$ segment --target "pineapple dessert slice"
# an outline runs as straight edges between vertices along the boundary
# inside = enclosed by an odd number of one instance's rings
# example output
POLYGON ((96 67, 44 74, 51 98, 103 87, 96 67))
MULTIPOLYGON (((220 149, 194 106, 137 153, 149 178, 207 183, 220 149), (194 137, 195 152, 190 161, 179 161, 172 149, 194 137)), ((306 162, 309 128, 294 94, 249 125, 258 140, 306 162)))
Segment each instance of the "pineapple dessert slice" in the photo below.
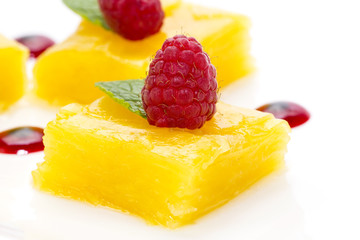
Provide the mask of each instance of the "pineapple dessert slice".
POLYGON ((107 81, 95 84, 110 97, 102 97, 89 105, 74 103, 62 108, 56 119, 48 124, 45 130, 45 160, 33 173, 34 185, 39 189, 60 196, 83 201, 124 211, 140 216, 148 222, 174 228, 193 222, 199 217, 229 201, 262 177, 283 166, 290 128, 286 121, 277 119, 271 114, 235 107, 218 101, 217 91, 216 68, 211 64, 209 56, 195 38, 182 35, 177 35, 167 39, 157 52, 149 67, 149 72, 145 80, 107 81))
POLYGON ((73 102, 84 103, 89 103, 101 96, 100 92, 93 88, 94 83, 98 81, 107 81, 144 78, 151 59, 156 51, 162 44, 165 39, 176 34, 185 34, 197 38, 202 44, 212 60, 218 71, 218 78, 220 86, 224 86, 251 72, 253 67, 249 51, 249 21, 247 17, 222 11, 184 3, 179 0, 163 0, 162 4, 165 14, 163 26, 159 32, 142 40, 134 41, 128 40, 117 34, 93 23, 85 20, 81 23, 76 32, 62 43, 52 48, 40 57, 34 69, 34 75, 37 94, 50 102, 62 105, 73 102))
POLYGON ((191 223, 199 217, 229 201, 264 176, 283 166, 283 160, 289 138, 288 134, 290 130, 286 121, 276 119, 270 114, 231 106, 221 102, 217 104, 218 110, 214 117, 199 130, 186 130, 175 128, 161 128, 150 126, 146 120, 124 108, 107 96, 87 105, 71 104, 62 108, 56 119, 48 124, 45 130, 45 160, 33 174, 34 184, 37 188, 55 195, 121 210, 141 217, 150 223, 173 228, 191 223))
POLYGON ((10 105, 19 99, 23 96, 25 90, 26 78, 26 61, 29 55, 28 51, 25 47, 18 43, 12 40, 10 40, 1 35, 0 36, 0 69, 1 67, 0 76, 0 111, 6 109, 10 105))

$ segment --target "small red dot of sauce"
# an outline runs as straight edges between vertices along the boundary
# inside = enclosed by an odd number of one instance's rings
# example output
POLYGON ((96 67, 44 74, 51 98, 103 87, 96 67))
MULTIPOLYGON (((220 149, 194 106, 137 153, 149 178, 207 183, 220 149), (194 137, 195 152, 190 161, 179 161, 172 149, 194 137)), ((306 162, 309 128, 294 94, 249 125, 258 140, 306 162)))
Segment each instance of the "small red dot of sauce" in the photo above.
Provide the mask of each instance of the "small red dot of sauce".
POLYGON ((279 101, 281 102, 276 102, 264 105, 258 108, 257 109, 257 110, 265 112, 271 113, 277 118, 286 120, 289 124, 291 128, 293 128, 301 125, 308 121, 310 118, 310 113, 303 107, 298 104, 291 102, 283 101, 279 101))
POLYGON ((42 128, 34 127, 18 127, 20 128, 15 128, 0 132, 0 153, 9 154, 13 154, 24 155, 35 152, 43 151, 44 147, 42 139, 44 134, 42 128))
POLYGON ((30 57, 35 58, 36 58, 40 55, 46 50, 50 47, 54 45, 55 43, 53 40, 45 36, 39 35, 29 35, 31 36, 26 36, 17 38, 16 41, 22 44, 28 48, 30 52, 30 57))

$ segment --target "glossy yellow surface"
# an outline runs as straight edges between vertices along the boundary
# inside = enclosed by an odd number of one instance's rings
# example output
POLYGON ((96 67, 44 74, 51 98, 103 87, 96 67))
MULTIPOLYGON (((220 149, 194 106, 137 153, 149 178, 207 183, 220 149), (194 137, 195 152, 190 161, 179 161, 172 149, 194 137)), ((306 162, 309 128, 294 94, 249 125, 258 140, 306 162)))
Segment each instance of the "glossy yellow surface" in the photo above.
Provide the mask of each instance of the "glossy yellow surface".
POLYGON ((55 195, 121 210, 141 217, 149 223, 173 228, 192 223, 199 217, 229 201, 262 177, 283 166, 290 129, 286 121, 275 119, 271 114, 235 107, 222 103, 217 103, 218 111, 212 120, 206 123, 203 128, 196 130, 161 128, 150 126, 146 120, 129 111, 109 98, 104 97, 87 106, 72 104, 64 106, 55 120, 49 123, 45 130, 45 160, 33 173, 34 184, 36 188, 49 192, 55 195))
POLYGON ((13 40, 10 40, 1 35, 0 36, 0 111, 3 110, 23 96, 25 90, 26 78, 26 73, 25 64, 29 54, 27 49, 13 40))
POLYGON ((243 16, 183 3, 175 0, 171 1, 163 1, 166 17, 161 32, 140 41, 129 41, 114 33, 85 21, 81 23, 77 31, 64 42, 52 48, 41 56, 33 71, 37 85, 37 92, 39 96, 57 104, 65 104, 73 102, 89 103, 101 96, 101 92, 93 86, 95 82, 104 81, 145 78, 151 58, 161 46, 166 38, 179 34, 183 34, 194 37, 201 42, 205 50, 209 55, 218 72, 218 80, 220 87, 228 84, 247 74, 253 70, 252 60, 249 54, 249 20, 243 16))

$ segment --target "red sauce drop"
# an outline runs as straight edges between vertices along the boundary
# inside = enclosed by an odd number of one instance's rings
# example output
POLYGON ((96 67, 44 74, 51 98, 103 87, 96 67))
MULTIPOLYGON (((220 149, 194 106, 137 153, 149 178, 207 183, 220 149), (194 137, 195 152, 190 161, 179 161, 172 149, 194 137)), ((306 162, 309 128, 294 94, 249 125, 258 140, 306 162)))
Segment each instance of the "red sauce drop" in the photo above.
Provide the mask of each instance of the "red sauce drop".
POLYGON ((301 125, 308 121, 310 118, 310 113, 303 107, 297 104, 292 102, 280 101, 281 102, 276 102, 264 105, 258 108, 257 109, 257 110, 265 112, 271 113, 277 118, 286 120, 289 124, 291 128, 293 128, 301 125))
POLYGON ((27 36, 21 37, 16 39, 16 41, 26 46, 30 51, 30 57, 36 58, 41 54, 48 48, 54 45, 55 43, 53 40, 45 36, 39 35, 29 35, 31 36, 27 36))
POLYGON ((43 151, 44 147, 42 139, 43 135, 43 129, 36 127, 18 127, 20 128, 15 128, 1 132, 0 133, 0 153, 11 154, 16 154, 23 155, 34 152, 43 151))

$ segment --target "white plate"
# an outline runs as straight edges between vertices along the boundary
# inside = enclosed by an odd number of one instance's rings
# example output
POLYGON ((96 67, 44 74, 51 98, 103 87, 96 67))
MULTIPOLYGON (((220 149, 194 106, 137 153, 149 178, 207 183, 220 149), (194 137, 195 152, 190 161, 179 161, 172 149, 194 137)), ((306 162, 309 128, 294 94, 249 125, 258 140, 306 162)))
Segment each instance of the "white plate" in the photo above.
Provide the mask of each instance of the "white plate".
MULTIPOLYGON (((4 236, 22 236, 30 240, 121 239, 242 239, 251 240, 334 239, 359 240, 360 236, 358 229, 360 212, 359 172, 360 166, 359 142, 360 128, 359 120, 360 42, 359 21, 357 1, 293 0, 246 0, 242 1, 222 0, 193 0, 207 4, 245 13, 253 19, 253 53, 257 60, 258 73, 249 79, 237 82, 224 90, 221 99, 232 104, 252 108, 274 100, 289 100, 300 103, 309 109, 313 118, 304 126, 294 129, 286 158, 288 168, 265 179, 226 205, 200 219, 194 224, 173 231, 148 225, 138 218, 106 209, 98 208, 85 204, 57 198, 34 190, 31 185, 31 171, 43 157, 42 152, 20 157, 0 154, 0 239, 9 239, 4 236), (21 230, 19 235, 16 230, 4 228, 1 224, 21 230)), ((48 34, 57 40, 63 39, 76 28, 79 18, 63 6, 60 1, 38 0, 0 1, 0 32, 10 37, 37 32, 48 34)), ((56 110, 28 97, 0 117, 0 130, 21 125, 45 126, 46 122, 54 117, 56 110)))

